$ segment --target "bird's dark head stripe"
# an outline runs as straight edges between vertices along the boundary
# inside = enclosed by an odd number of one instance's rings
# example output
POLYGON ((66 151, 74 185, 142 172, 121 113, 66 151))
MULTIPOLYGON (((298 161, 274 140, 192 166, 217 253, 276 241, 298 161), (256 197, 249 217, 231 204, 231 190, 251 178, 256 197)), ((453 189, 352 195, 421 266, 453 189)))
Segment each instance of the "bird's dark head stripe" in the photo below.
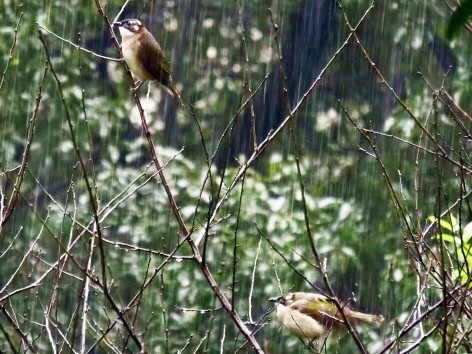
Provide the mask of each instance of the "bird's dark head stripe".
POLYGON ((278 303, 283 304, 285 300, 285 297, 283 296, 278 297, 270 298, 269 301, 276 303, 278 303))
POLYGON ((139 31, 142 26, 142 22, 136 19, 127 19, 122 21, 117 22, 113 23, 118 26, 123 27, 131 32, 135 33, 139 31))

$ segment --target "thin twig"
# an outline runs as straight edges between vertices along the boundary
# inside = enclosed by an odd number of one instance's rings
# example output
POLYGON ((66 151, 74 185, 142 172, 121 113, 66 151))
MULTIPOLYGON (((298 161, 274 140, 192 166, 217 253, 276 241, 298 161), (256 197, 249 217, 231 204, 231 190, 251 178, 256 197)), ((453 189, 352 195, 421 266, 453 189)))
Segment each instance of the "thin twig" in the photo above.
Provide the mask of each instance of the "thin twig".
POLYGON ((71 41, 64 38, 51 31, 43 26, 38 24, 38 27, 48 33, 52 35, 58 39, 70 45, 79 50, 92 55, 98 58, 108 61, 110 61, 122 63, 124 60, 120 58, 116 58, 108 57, 98 54, 92 51, 82 47, 76 44, 71 41))
MULTIPOLYGON (((147 122, 144 113, 140 100, 136 92, 133 92, 133 96, 141 118, 142 127, 149 146, 150 153, 159 175, 161 181, 169 201, 172 212, 178 224, 182 235, 190 247, 195 258, 203 274, 211 289, 219 299, 226 311, 238 329, 248 340, 256 351, 261 354, 264 352, 251 332, 243 322, 237 312, 233 309, 226 296, 216 282, 208 266, 203 260, 202 256, 198 248, 191 237, 191 232, 186 226, 180 213, 180 210, 171 191, 158 159, 150 130, 147 122)), ((99 0, 94 0, 98 13, 102 17, 111 36, 114 44, 122 57, 121 48, 115 35, 110 22, 99 0)), ((133 82, 131 75, 128 69, 128 79, 133 82)))
POLYGON ((39 37, 42 43, 54 78, 56 82, 63 105, 73 145, 79 160, 83 177, 89 196, 89 201, 91 205, 95 228, 94 229, 98 237, 98 245, 101 267, 102 282, 101 282, 89 273, 85 273, 90 277, 90 279, 100 285, 103 289, 104 294, 114 310, 120 317, 127 330, 139 348, 145 353, 147 352, 143 344, 118 307, 109 292, 108 288, 106 272, 106 262, 99 218, 99 214, 98 195, 95 195, 88 177, 86 167, 76 140, 75 132, 67 103, 66 104, 61 82, 56 73, 52 64, 48 48, 40 30, 38 30, 39 37))
POLYGON ((0 310, 6 319, 10 324, 13 328, 16 334, 20 337, 22 341, 28 348, 33 354, 37 354, 37 349, 30 341, 27 336, 20 328, 15 321, 11 316, 7 310, 5 309, 4 304, 1 300, 0 303, 0 310))
MULTIPOLYGON (((42 100, 42 91, 44 82, 48 69, 48 65, 46 65, 39 85, 38 92, 35 99, 35 107, 28 124, 28 128, 26 140, 21 162, 17 177, 14 183, 13 190, 5 210, 0 210, 0 231, 8 220, 12 214, 19 196, 21 187, 23 180, 25 171, 30 154, 30 151, 35 132, 36 122, 40 104, 42 100)), ((2 239, 2 233, 0 232, 0 242, 2 239)))
POLYGON ((254 323, 254 321, 252 317, 252 300, 255 281, 256 275, 257 263, 259 256, 261 252, 262 238, 260 238, 258 245, 258 246, 254 260, 253 270, 251 278, 251 284, 249 292, 248 301, 248 315, 249 321, 250 323, 254 323))
MULTIPOLYGON (((249 168, 265 151, 272 143, 275 139, 284 129, 308 98, 324 77, 326 72, 340 54, 348 44, 354 33, 350 33, 346 39, 334 53, 325 66, 321 70, 319 74, 302 96, 291 111, 274 131, 270 131, 265 139, 259 144, 257 148, 244 164, 239 169, 236 175, 227 189, 224 196, 223 196, 215 207, 209 222, 213 222, 216 218, 220 209, 221 209, 235 187, 249 168)), ((358 26, 362 23, 372 8, 371 6, 359 21, 358 26)), ((201 240, 197 240, 197 246, 201 240)))
POLYGON ((2 77, 0 81, 0 91, 1 91, 10 62, 13 57, 13 53, 16 46, 18 33, 20 23, 23 16, 23 12, 21 12, 16 26, 14 30, 14 36, 12 44, 9 51, 9 55, 6 63, 5 68, 2 74, 2 77))

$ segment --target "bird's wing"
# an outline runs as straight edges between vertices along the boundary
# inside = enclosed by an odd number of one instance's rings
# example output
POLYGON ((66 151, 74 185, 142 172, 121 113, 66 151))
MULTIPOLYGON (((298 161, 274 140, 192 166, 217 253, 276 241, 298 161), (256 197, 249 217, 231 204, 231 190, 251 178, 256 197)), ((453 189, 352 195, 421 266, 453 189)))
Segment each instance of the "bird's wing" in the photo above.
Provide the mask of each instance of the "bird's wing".
POLYGON ((159 44, 155 40, 150 33, 147 34, 152 37, 147 39, 153 41, 154 41, 156 45, 148 46, 147 54, 144 50, 138 51, 139 60, 147 71, 152 75, 155 80, 157 80, 165 86, 169 86, 170 82, 171 70, 171 66, 169 62, 165 59, 164 53, 159 44))
POLYGON ((291 307, 305 314, 322 323, 328 327, 342 327, 344 323, 342 316, 336 306, 334 302, 324 297, 320 297, 315 301, 299 300, 294 302, 291 307))

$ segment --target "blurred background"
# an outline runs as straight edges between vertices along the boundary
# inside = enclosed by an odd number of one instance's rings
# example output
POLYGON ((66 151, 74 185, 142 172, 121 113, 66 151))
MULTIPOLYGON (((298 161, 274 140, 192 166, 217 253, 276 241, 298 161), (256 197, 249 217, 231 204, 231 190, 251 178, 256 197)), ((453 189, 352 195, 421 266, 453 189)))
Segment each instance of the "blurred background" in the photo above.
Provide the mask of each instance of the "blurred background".
MULTIPOLYGON (((414 235, 427 245, 425 253, 436 255, 440 242, 424 230, 428 217, 446 209, 468 190, 469 180, 457 164, 468 165, 470 121, 458 120, 433 91, 443 89, 466 113, 472 110, 471 34, 464 29, 452 42, 443 37, 452 10, 446 1, 379 0, 356 31, 358 38, 399 99, 386 87, 353 39, 328 63, 350 34, 343 12, 354 27, 370 6, 367 0, 344 0, 342 9, 335 0, 194 0, 129 1, 120 19, 139 17, 161 45, 172 65, 174 81, 184 100, 194 106, 194 115, 179 108, 170 94, 156 82, 142 86, 139 93, 161 163, 185 222, 196 229, 193 238, 204 237, 206 219, 233 181, 240 165, 249 159, 258 144, 277 129, 306 92, 307 96, 289 123, 249 168, 242 181, 233 189, 205 236, 207 264, 219 286, 251 329, 257 328, 256 338, 267 353, 302 353, 311 351, 297 337, 281 329, 268 298, 292 291, 325 289, 310 246, 310 236, 327 268, 328 278, 338 297, 364 311, 381 314, 387 319, 383 327, 357 327, 369 352, 379 352, 411 318, 420 301, 424 309, 442 297, 441 286, 417 270, 435 266, 417 267, 408 242, 414 235), (372 139, 385 169, 380 169, 372 148, 355 127, 363 128, 372 139), (312 235, 307 234, 304 211, 306 207, 312 235), (428 139, 419 122, 430 131, 435 141, 428 139), (326 66, 314 90, 308 89, 326 66), (205 148, 211 158, 211 181, 205 148), (278 30, 271 24, 269 7, 278 30), (251 103, 239 108, 254 93, 251 103), (383 177, 388 174, 391 190, 383 177), (398 196, 396 208, 391 195, 398 196)), ((104 56, 119 58, 108 29, 92 1, 75 0, 7 1, 0 2, 0 169, 3 206, 7 205, 24 151, 40 84, 43 88, 21 192, 11 216, 0 229, 0 298, 39 279, 64 253, 64 246, 80 234, 92 219, 90 198, 72 141, 60 93, 49 68, 43 81, 46 60, 45 49, 38 37, 38 24, 65 39, 104 56)), ((130 91, 131 83, 122 64, 98 59, 43 30, 52 63, 59 78, 89 178, 93 181, 103 218, 101 222, 109 289, 118 306, 124 307, 182 238, 160 181, 156 176, 143 134, 138 110, 130 91)), ((129 315, 149 353, 214 353, 253 352, 213 294, 191 255, 190 247, 183 245, 153 280, 129 315)), ((3 304, 39 352, 79 352, 85 273, 90 251, 90 234, 85 234, 72 249, 73 259, 64 266, 65 275, 53 268, 39 285, 10 297, 3 304), (46 332, 45 310, 54 325, 46 332)), ((117 316, 98 287, 91 285, 85 346, 89 353, 139 352, 121 325, 108 328, 117 316)), ((434 313, 424 321, 425 328, 413 330, 397 349, 402 349, 421 338, 417 352, 430 353, 443 346, 444 331, 422 337, 442 316, 434 313)), ((21 352, 21 338, 5 316, 0 316, 0 349, 5 352, 21 352)), ((336 331, 319 351, 344 354, 358 350, 350 335, 336 331)), ((125 1, 101 2, 111 22, 125 1)), ((450 211, 465 222, 471 220, 466 201, 450 211)), ((99 251, 95 249, 92 261, 97 276, 101 276, 99 251)))

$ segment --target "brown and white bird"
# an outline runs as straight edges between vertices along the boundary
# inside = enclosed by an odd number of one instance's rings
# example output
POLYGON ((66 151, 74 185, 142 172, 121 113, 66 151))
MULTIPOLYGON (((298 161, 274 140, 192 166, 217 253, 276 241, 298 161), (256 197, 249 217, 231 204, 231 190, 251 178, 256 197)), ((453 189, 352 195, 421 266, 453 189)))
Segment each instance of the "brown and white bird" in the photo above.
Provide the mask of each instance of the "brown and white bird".
POLYGON ((164 52, 157 41, 139 20, 135 19, 129 19, 118 22, 114 22, 114 25, 118 26, 122 39, 121 45, 124 60, 135 77, 140 80, 132 90, 137 91, 144 81, 157 81, 168 88, 181 105, 184 105, 182 100, 178 92, 173 85, 171 73, 171 67, 165 56, 164 52))
MULTIPOLYGON (((268 299, 277 304, 276 307, 277 316, 281 323, 291 331, 302 338, 313 340, 323 336, 327 336, 332 328, 346 328, 344 320, 334 301, 321 294, 302 292, 293 292, 284 296, 268 299)), ((361 322, 368 323, 381 324, 384 320, 383 316, 363 313, 355 311, 346 306, 343 306, 343 311, 350 323, 356 323, 361 322)))

